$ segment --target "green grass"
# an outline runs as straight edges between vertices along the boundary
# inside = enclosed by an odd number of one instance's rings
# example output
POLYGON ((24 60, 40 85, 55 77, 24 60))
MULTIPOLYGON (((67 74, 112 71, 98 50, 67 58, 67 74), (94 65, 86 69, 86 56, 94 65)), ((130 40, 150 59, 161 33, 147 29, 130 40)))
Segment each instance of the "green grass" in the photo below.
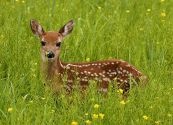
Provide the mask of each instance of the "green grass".
POLYGON ((80 125, 85 125, 86 120, 91 120, 93 125, 155 125, 153 124, 169 125, 173 125, 173 43, 173 0, 165 0, 163 3, 158 0, 86 0, 77 0, 73 1, 65 0, 36 0, 25 0, 24 3, 20 0, 16 1, 12 0, 1 0, 0 3, 0 64, 0 125, 28 125, 32 124, 39 125, 70 125, 72 121, 76 121, 80 125), (70 97, 65 95, 53 96, 49 89, 45 87, 40 74, 40 45, 39 41, 31 32, 29 24, 30 19, 36 19, 41 23, 45 30, 57 30, 69 20, 74 18, 75 24, 73 33, 66 38, 62 46, 61 55, 61 60, 68 62, 82 62, 89 58, 92 61, 113 58, 123 59, 131 63, 150 78, 148 85, 144 88, 135 87, 131 90, 130 95, 125 105, 121 104, 121 99, 116 90, 109 91, 107 99, 96 93, 95 84, 89 87, 87 96, 83 98, 77 89, 70 97), (92 114, 104 113, 104 119, 92 119, 92 114), (94 109, 94 104, 100 104, 99 109, 94 109), (147 121, 142 117, 147 116, 147 121), (84 115, 88 112, 88 116, 84 115))

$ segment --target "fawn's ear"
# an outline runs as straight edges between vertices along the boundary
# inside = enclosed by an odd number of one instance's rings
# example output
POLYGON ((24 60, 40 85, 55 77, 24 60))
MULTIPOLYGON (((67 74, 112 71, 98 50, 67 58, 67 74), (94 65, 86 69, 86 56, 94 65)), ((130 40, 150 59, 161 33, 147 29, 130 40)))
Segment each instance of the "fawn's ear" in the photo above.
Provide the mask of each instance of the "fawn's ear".
POLYGON ((45 32, 41 25, 36 21, 35 20, 31 20, 30 23, 31 29, 34 34, 40 37, 45 34, 45 32))
POLYGON ((71 20, 69 22, 65 24, 62 28, 60 28, 59 32, 63 37, 67 35, 72 32, 74 24, 74 22, 75 21, 71 20))

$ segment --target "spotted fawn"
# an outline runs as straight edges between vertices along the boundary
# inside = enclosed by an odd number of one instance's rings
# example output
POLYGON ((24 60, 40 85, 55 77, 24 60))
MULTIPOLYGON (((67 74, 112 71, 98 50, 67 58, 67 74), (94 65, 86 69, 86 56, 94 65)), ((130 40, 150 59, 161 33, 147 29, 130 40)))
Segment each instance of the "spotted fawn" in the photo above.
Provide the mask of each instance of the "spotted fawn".
POLYGON ((96 81, 98 86, 98 91, 105 92, 107 92, 108 88, 110 84, 116 83, 118 88, 123 90, 124 93, 128 93, 132 81, 139 84, 146 84, 147 78, 147 77, 129 63, 122 60, 115 59, 99 61, 92 62, 76 63, 66 63, 61 61, 60 58, 60 49, 61 43, 63 40, 65 36, 72 32, 74 24, 73 20, 71 20, 64 25, 59 31, 52 31, 46 32, 38 22, 34 20, 31 20, 30 23, 31 29, 34 34, 40 38, 41 44, 42 69, 43 69, 44 76, 46 77, 47 81, 51 81, 50 84, 52 89, 55 91, 62 88, 62 86, 65 87, 68 92, 71 92, 73 88, 75 83, 78 82, 80 87, 81 87, 81 90, 85 90, 89 84, 90 79, 91 80, 96 81))

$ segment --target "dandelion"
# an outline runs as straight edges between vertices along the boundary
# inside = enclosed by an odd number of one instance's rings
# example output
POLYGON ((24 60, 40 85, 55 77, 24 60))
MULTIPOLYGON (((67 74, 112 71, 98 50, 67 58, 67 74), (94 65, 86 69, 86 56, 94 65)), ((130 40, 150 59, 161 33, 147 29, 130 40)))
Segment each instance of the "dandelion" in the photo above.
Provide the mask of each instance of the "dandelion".
POLYGON ((159 121, 155 121, 155 124, 160 124, 161 121, 157 120, 159 121))
POLYGON ((130 13, 130 10, 126 10, 126 13, 130 13))
POLYGON ((25 3, 25 1, 22 1, 22 3, 25 3))
POLYGON ((105 115, 103 113, 99 113, 99 118, 102 119, 103 119, 105 115))
POLYGON ((17 3, 19 0, 16 0, 17 3))
POLYGON ((13 110, 14 109, 10 107, 9 109, 8 107, 8 112, 12 112, 13 110))
POLYGON ((88 116, 88 113, 85 113, 85 116, 88 116))
POLYGON ((31 75, 36 78, 36 74, 31 75))
POLYGON ((150 118, 148 116, 144 115, 143 118, 144 120, 148 120, 150 118))
POLYGON ((94 119, 98 119, 99 115, 97 114, 93 114, 92 117, 94 119))
POLYGON ((73 122, 72 120, 71 125, 78 125, 78 122, 74 121, 73 122))
POLYGON ((98 9, 101 10, 101 7, 99 5, 98 9))
POLYGON ((148 108, 153 109, 153 106, 151 106, 148 108))
POLYGON ((95 104, 94 107, 96 109, 98 109, 100 106, 101 105, 95 104))
POLYGON ((86 58, 86 61, 89 62, 90 60, 90 58, 86 58))
POLYGON ((124 100, 120 101, 120 104, 125 105, 126 104, 124 100))
POLYGON ((56 111, 52 109, 51 112, 52 113, 54 113, 56 111))
POLYGON ((172 114, 168 113, 167 115, 168 117, 172 117, 172 114))
POLYGON ((45 100, 45 97, 41 97, 42 100, 45 100))
POLYGON ((154 98, 157 99, 159 99, 159 97, 154 98))
POLYGON ((90 120, 86 120, 85 123, 88 125, 92 124, 91 123, 91 121, 90 120))
POLYGON ((166 13, 165 12, 161 12, 161 14, 159 14, 163 17, 166 17, 166 13))
POLYGON ((161 3, 165 2, 165 0, 160 0, 161 3))
POLYGON ((152 9, 147 9, 147 12, 150 12, 151 10, 152 9))
POLYGON ((143 28, 139 28, 140 32, 141 31, 145 30, 143 28))
POLYGON ((2 33, 0 37, 3 38, 4 38, 4 34, 3 36, 2 33))
POLYGON ((118 89, 117 92, 121 94, 123 94, 123 90, 122 89, 118 89))

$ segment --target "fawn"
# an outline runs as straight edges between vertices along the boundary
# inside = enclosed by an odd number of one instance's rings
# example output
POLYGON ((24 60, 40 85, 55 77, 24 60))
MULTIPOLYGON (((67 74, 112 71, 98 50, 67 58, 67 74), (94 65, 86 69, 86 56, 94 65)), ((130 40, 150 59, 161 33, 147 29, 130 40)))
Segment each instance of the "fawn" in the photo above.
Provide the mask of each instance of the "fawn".
POLYGON ((126 62, 121 60, 115 59, 100 61, 93 62, 73 63, 65 63, 60 60, 60 49, 61 43, 63 40, 65 36, 72 32, 74 24, 73 20, 71 20, 64 25, 59 31, 53 31, 45 32, 41 25, 36 21, 31 19, 30 23, 31 29, 34 34, 40 38, 41 42, 41 47, 42 67, 43 71, 48 82, 49 80, 50 82, 51 88, 55 91, 57 91, 62 88, 63 84, 65 84, 65 87, 68 92, 71 92, 76 81, 80 83, 81 90, 85 90, 89 84, 89 81, 92 80, 96 81, 98 84, 98 90, 103 92, 107 92, 109 84, 112 83, 117 83, 118 88, 123 90, 124 94, 129 92, 130 87, 130 83, 131 81, 145 85, 146 81, 147 81, 147 77, 144 75, 133 66, 126 62), (64 82, 63 77, 66 77, 65 83, 64 82))

